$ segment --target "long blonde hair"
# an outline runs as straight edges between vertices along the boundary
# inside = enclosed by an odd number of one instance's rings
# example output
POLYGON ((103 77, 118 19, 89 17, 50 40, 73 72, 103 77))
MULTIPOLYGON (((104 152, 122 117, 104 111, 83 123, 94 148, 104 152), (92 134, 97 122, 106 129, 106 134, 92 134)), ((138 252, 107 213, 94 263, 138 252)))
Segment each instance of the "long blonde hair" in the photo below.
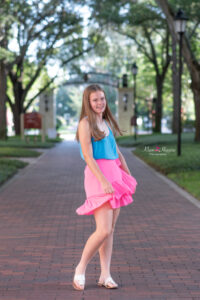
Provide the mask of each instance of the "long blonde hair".
MULTIPOLYGON (((96 119, 95 113, 92 109, 91 105, 90 104, 90 94, 97 91, 102 91, 106 97, 104 90, 98 85, 97 84, 93 84, 86 87, 83 93, 82 102, 82 106, 78 125, 82 119, 87 116, 91 132, 91 134, 94 138, 96 140, 100 140, 105 137, 105 135, 103 131, 99 130, 96 119)), ((106 100, 106 107, 103 113, 102 118, 106 120, 110 125, 114 133, 115 136, 117 131, 120 135, 124 135, 123 134, 112 114, 108 106, 107 99, 106 100)), ((79 137, 78 128, 77 129, 75 139, 75 140, 79 141, 79 137)))

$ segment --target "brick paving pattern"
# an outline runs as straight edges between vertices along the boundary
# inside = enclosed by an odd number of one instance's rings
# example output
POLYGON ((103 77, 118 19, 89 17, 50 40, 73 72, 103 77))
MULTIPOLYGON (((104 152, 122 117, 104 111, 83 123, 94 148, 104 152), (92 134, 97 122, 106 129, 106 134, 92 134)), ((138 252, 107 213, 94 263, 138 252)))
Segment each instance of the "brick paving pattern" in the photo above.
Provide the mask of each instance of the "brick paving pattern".
POLYGON ((85 162, 80 158, 78 144, 74 141, 65 141, 46 152, 34 163, 22 170, 12 179, 0 189, 0 300, 71 300, 75 299, 86 300, 132 300, 142 299, 146 300, 155 299, 163 300, 168 299, 200 299, 200 210, 169 186, 149 169, 132 155, 130 150, 121 148, 131 171, 138 181, 138 185, 134 201, 131 205, 122 208, 116 225, 111 268, 111 274, 119 285, 119 289, 111 290, 96 286, 100 272, 99 257, 97 253, 88 266, 86 273, 86 287, 84 292, 75 291, 71 285, 75 267, 80 258, 84 244, 95 228, 94 216, 78 216, 74 210, 83 203, 85 198, 83 181, 85 162))

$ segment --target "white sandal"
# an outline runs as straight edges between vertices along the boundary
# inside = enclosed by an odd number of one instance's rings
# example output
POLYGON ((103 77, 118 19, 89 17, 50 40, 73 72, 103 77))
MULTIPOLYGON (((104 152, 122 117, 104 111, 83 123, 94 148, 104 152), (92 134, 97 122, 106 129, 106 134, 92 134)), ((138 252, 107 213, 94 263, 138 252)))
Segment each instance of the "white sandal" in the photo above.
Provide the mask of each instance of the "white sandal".
POLYGON ((72 284, 75 289, 78 290, 84 290, 85 284, 85 275, 83 274, 77 274, 79 275, 74 275, 73 284, 72 284), (80 286, 83 286, 81 289, 80 286))
POLYGON ((100 282, 99 280, 98 284, 99 286, 103 286, 107 288, 113 289, 118 288, 118 284, 113 280, 111 276, 109 276, 109 278, 108 276, 104 282, 100 282), (109 284, 110 283, 114 286, 110 286, 109 284))

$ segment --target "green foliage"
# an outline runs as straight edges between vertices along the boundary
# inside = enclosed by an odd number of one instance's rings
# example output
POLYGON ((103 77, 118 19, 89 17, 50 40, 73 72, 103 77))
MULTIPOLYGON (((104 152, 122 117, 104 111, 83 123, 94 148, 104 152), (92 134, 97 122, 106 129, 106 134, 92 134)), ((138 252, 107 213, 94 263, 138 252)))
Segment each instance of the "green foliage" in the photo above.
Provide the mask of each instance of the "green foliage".
POLYGON ((72 99, 69 94, 69 90, 65 87, 64 86, 60 86, 56 94, 56 109, 57 115, 65 117, 65 114, 68 113, 71 115, 69 116, 73 116, 76 114, 76 110, 73 107, 73 103, 72 99))
POLYGON ((158 170, 165 174, 172 173, 178 173, 183 171, 200 170, 200 158, 198 154, 199 152, 199 145, 194 143, 184 143, 182 146, 182 151, 181 156, 177 158, 176 144, 169 144, 166 142, 162 143, 161 141, 160 143, 152 144, 151 145, 150 149, 155 149, 156 146, 162 147, 166 147, 167 151, 171 149, 176 151, 167 153, 168 152, 149 152, 145 151, 145 147, 150 145, 140 146, 133 152, 137 155, 142 158, 147 162, 158 170))
MULTIPOLYGON (((117 142, 120 146, 131 147, 139 146, 143 147, 146 145, 158 145, 162 143, 162 145, 166 146, 167 145, 175 145, 177 141, 177 134, 167 134, 153 133, 155 134, 150 134, 138 135, 137 139, 135 142, 133 135, 129 135, 116 137, 117 142)), ((194 133, 182 133, 182 142, 187 143, 192 143, 194 138, 194 133)))
POLYGON ((70 102, 67 103, 67 113, 69 109, 69 111, 72 111, 76 113, 76 114, 73 113, 73 117, 74 116, 78 117, 79 114, 81 109, 82 98, 83 86, 67 86, 66 89, 66 94, 67 92, 69 99, 70 97, 70 102))
POLYGON ((195 120, 191 120, 187 119, 183 121, 182 124, 183 128, 192 129, 196 128, 195 127, 195 120))
MULTIPOLYGON (((177 135, 167 134, 155 134, 147 136, 139 136, 137 141, 134 145, 137 148, 132 152, 158 171, 162 173, 167 176, 178 184, 194 196, 200 199, 200 188, 199 184, 200 176, 200 159, 199 152, 200 148, 198 143, 193 143, 194 137, 194 133, 183 133, 182 137, 181 156, 177 157, 177 135), (157 146, 161 147, 160 148, 161 152, 155 151, 157 146)), ((126 145, 133 146, 133 142, 134 141, 132 136, 126 137, 119 137, 118 140, 119 145, 126 145)))
POLYGON ((0 47, 0 60, 4 60, 4 62, 8 63, 13 61, 15 57, 13 53, 10 51, 2 47, 0 47))
POLYGON ((32 1, 6 1, 3 7, 5 15, 9 10, 9 15, 14 17, 13 22, 7 23, 6 35, 8 42, 16 45, 13 49, 4 47, 0 47, 0 58, 8 55, 9 62, 6 66, 9 77, 8 88, 8 102, 12 109, 13 113, 18 114, 24 110, 26 111, 37 97, 45 90, 53 86, 52 84, 57 76, 56 71, 48 77, 45 65, 53 63, 62 66, 66 66, 92 48, 98 42, 99 36, 95 30, 88 35, 82 35, 83 31, 83 19, 77 8, 81 9, 82 1, 73 1, 68 0, 64 1, 55 0, 51 0, 40 2, 34 0, 32 1), (12 64, 10 63, 12 57, 12 64))
POLYGON ((0 185, 4 183, 5 181, 16 173, 19 168, 22 168, 28 165, 28 163, 27 162, 23 162, 18 160, 12 160, 1 158, 0 159, 0 185))
POLYGON ((63 140, 62 139, 58 137, 55 139, 49 139, 46 135, 46 141, 45 143, 41 142, 41 135, 37 135, 37 141, 34 141, 35 137, 35 135, 29 135, 29 143, 25 142, 27 141, 22 141, 20 136, 16 136, 8 137, 8 140, 6 141, 0 141, 0 145, 1 149, 2 147, 27 148, 49 148, 53 147, 55 142, 59 142, 63 140))
POLYGON ((66 120, 62 117, 57 115, 56 118, 56 130, 57 130, 62 126, 66 124, 66 120))
POLYGON ((182 172, 170 173, 167 175, 170 179, 174 181, 184 189, 200 200, 200 184, 199 186, 200 178, 200 174, 199 170, 197 171, 193 171, 186 171, 182 172))
POLYGON ((109 107, 113 115, 117 114, 116 113, 116 103, 115 103, 117 99, 117 93, 116 89, 113 88, 105 85, 104 84, 103 88, 105 92, 109 107))
MULTIPOLYGON (((148 108, 145 99, 151 99, 157 95, 155 76, 156 74, 162 74, 167 55, 167 26, 165 18, 161 10, 153 0, 129 1, 120 1, 108 0, 100 1, 93 0, 88 2, 90 3, 93 11, 93 17, 96 21, 104 30, 103 34, 106 36, 106 41, 109 46, 109 50, 106 56, 97 62, 97 66, 101 66, 104 69, 110 70, 121 78, 123 73, 128 73, 129 77, 129 86, 133 85, 131 70, 132 62, 136 61, 138 66, 137 85, 137 95, 139 116, 147 114, 148 108)), ((186 13, 191 9, 189 16, 190 18, 188 35, 194 34, 193 37, 198 50, 199 50, 198 44, 199 36, 195 34, 200 33, 198 24, 199 20, 199 1, 175 1, 171 0, 171 3, 174 3, 174 8, 182 7, 186 13), (195 15, 196 9, 196 17, 193 19, 191 14, 195 15), (187 9, 183 8, 187 3, 187 9)), ((167 118, 172 124, 173 112, 172 77, 171 64, 165 75, 165 79, 163 87, 163 117, 167 118)), ((184 111, 184 118, 194 119, 193 97, 189 81, 190 75, 184 66, 182 81, 182 104, 184 111)), ((171 45, 171 37, 169 40, 169 59, 172 54, 171 45)))
POLYGON ((200 17, 200 1, 198 0, 170 0, 168 1, 173 10, 175 14, 180 7, 188 18, 188 20, 186 30, 186 35, 189 41, 194 57, 198 62, 200 58, 200 46, 199 42, 200 38, 200 29, 199 25, 200 17))
POLYGON ((18 148, 12 147, 4 147, 0 148, 0 157, 37 157, 41 155, 41 152, 36 151, 32 150, 25 149, 17 147, 18 148))

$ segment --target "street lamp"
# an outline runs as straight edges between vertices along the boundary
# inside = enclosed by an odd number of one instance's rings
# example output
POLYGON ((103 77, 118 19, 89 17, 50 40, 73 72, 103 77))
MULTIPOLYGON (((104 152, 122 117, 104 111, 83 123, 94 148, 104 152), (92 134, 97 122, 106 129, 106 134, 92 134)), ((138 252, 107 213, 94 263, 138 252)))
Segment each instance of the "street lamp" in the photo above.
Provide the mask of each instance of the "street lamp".
POLYGON ((49 102, 47 94, 45 94, 45 100, 44 98, 45 106, 45 112, 48 112, 49 108, 49 102))
POLYGON ((128 79, 127 74, 123 74, 122 81, 122 87, 128 87, 128 79))
POLYGON ((88 74, 86 73, 85 72, 83 76, 84 82, 88 82, 88 74))
POLYGON ((182 45, 183 35, 185 31, 186 23, 186 22, 188 19, 184 14, 184 12, 180 9, 179 9, 174 19, 174 25, 176 33, 180 34, 179 35, 179 71, 178 90, 178 121, 178 131, 177 150, 177 155, 180 156, 181 154, 181 85, 182 67, 182 45))
POLYGON ((135 62, 134 62, 132 66, 132 72, 134 81, 133 92, 133 96, 134 112, 133 120, 134 130, 134 137, 136 141, 137 135, 136 131, 137 129, 137 114, 136 99, 136 77, 138 72, 138 68, 135 62))

